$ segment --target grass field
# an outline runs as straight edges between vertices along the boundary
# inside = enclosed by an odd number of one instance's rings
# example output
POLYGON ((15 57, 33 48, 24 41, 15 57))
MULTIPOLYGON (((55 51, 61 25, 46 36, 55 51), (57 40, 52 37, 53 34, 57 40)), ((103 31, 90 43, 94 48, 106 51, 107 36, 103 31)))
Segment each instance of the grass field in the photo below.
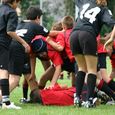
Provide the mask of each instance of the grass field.
MULTIPOLYGON (((82 108, 77 108, 73 106, 68 106, 64 107, 58 106, 44 106, 37 104, 21 104, 19 101, 20 98, 22 98, 22 90, 21 81, 20 83, 20 87, 18 87, 18 88, 14 90, 15 91, 11 93, 11 100, 17 105, 21 106, 23 108, 20 110, 4 110, 0 109, 0 115, 115 115, 115 106, 109 105, 100 105, 95 108, 90 109, 82 108)), ((36 73, 38 77, 38 80, 43 70, 42 66, 39 61, 38 63, 36 73)), ((70 87, 70 80, 69 80, 65 77, 64 76, 64 80, 59 80, 59 83, 64 84, 68 84, 70 87)), ((110 71, 110 67, 108 62, 108 72, 110 71)))

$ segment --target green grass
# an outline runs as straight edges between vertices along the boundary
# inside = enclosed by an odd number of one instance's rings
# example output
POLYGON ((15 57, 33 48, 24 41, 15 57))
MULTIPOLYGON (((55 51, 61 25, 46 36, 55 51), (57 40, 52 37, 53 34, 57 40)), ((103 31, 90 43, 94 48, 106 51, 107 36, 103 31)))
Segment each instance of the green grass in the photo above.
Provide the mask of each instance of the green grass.
MULTIPOLYGON (((19 100, 22 96, 22 88, 21 84, 22 80, 21 79, 20 86, 21 87, 16 88, 11 94, 11 100, 17 105, 21 106, 23 108, 20 110, 4 110, 0 109, 0 115, 103 115, 101 114, 106 115, 115 115, 115 106, 109 105, 100 105, 95 108, 90 109, 82 108, 77 108, 73 106, 64 106, 66 107, 58 106, 45 106, 38 104, 21 104, 19 101, 19 100)), ((40 62, 37 63, 37 68, 36 73, 39 80, 39 78, 43 70, 42 66, 40 62)), ((64 80, 59 80, 59 83, 64 84, 68 84, 70 87, 70 80, 68 80, 65 76, 64 80)), ((108 72, 110 72, 111 68, 110 70, 110 65, 108 64, 108 72)))

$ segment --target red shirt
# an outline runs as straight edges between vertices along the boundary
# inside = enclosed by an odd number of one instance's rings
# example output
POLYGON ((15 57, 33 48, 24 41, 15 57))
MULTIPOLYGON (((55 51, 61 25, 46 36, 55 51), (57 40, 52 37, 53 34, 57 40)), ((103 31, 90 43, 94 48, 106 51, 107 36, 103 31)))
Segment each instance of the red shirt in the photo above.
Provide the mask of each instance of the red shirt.
POLYGON ((61 105, 66 106, 73 105, 74 103, 73 99, 74 101, 74 95, 75 91, 76 91, 74 87, 68 88, 66 88, 64 89, 59 86, 56 86, 52 89, 48 89, 42 90, 40 91, 41 97, 43 104, 44 105, 58 105, 63 106, 61 105))
MULTIPOLYGON (((63 63, 63 61, 59 52, 54 49, 50 44, 47 44, 48 51, 48 55, 55 67, 56 66, 64 64, 63 63)), ((53 41, 56 42, 56 38, 52 38, 53 41)))
POLYGON ((72 56, 72 52, 70 48, 70 41, 69 43, 70 39, 70 34, 72 30, 73 29, 69 29, 64 32, 59 33, 59 34, 56 39, 57 42, 64 47, 64 51, 62 51, 62 58, 64 58, 68 56, 68 58, 71 60, 69 61, 74 61, 75 59, 73 55, 72 56))
POLYGON ((106 53, 106 49, 105 51, 104 46, 101 42, 100 44, 100 35, 98 35, 97 38, 97 49, 98 53, 106 53))
MULTIPOLYGON (((60 53, 55 50, 52 46, 47 43, 48 55, 54 65, 55 66, 64 64, 63 63, 63 61, 60 55, 60 53)), ((36 36, 33 40, 35 40, 41 38, 46 42, 46 38, 44 36, 40 35, 36 36)), ((56 38, 52 39, 54 41, 57 39, 54 39, 56 38)))
POLYGON ((50 51, 49 49, 48 51, 48 55, 55 67, 56 66, 64 64, 63 63, 63 61, 61 57, 60 53, 54 50, 50 51))
POLYGON ((114 39, 113 47, 113 51, 110 57, 110 61, 111 61, 112 68, 115 68, 115 41, 114 39))

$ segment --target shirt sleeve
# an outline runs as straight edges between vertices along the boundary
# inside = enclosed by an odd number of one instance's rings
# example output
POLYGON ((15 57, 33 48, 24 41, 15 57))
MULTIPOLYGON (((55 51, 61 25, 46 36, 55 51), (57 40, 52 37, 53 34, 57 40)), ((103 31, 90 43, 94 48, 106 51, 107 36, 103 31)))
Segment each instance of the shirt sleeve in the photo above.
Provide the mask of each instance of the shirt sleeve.
POLYGON ((40 35, 44 35, 42 36, 47 37, 49 33, 49 30, 48 30, 44 27, 40 25, 37 25, 36 29, 36 33, 40 35))
POLYGON ((108 26, 109 26, 113 27, 115 24, 115 20, 113 18, 112 12, 107 8, 105 8, 104 11, 102 18, 103 23, 107 25, 108 26))
POLYGON ((80 8, 83 4, 83 0, 75 0, 75 3, 78 8, 80 8))
POLYGON ((18 18, 16 12, 10 12, 8 16, 7 27, 7 32, 10 31, 15 31, 18 23, 18 18))
POLYGON ((63 63, 63 61, 61 57, 59 52, 55 51, 48 51, 48 55, 52 62, 54 66, 62 65, 63 63))
POLYGON ((65 38, 63 33, 59 33, 57 37, 56 38, 56 42, 63 47, 65 47, 65 38))

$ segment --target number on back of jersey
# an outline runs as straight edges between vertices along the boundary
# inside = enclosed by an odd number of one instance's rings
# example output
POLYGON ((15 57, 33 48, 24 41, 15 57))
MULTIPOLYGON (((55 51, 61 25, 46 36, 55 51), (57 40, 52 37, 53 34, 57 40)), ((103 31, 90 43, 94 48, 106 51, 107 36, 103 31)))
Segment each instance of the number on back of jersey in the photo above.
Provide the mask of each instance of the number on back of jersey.
POLYGON ((17 35, 21 37, 25 37, 23 36, 27 33, 27 29, 19 29, 21 30, 16 30, 17 35))
POLYGON ((83 19, 84 17, 90 20, 88 21, 91 23, 93 23, 96 19, 97 14, 102 10, 98 7, 95 7, 88 10, 88 9, 90 6, 90 4, 88 3, 84 5, 83 4, 83 8, 81 12, 80 13, 80 19, 83 19))

